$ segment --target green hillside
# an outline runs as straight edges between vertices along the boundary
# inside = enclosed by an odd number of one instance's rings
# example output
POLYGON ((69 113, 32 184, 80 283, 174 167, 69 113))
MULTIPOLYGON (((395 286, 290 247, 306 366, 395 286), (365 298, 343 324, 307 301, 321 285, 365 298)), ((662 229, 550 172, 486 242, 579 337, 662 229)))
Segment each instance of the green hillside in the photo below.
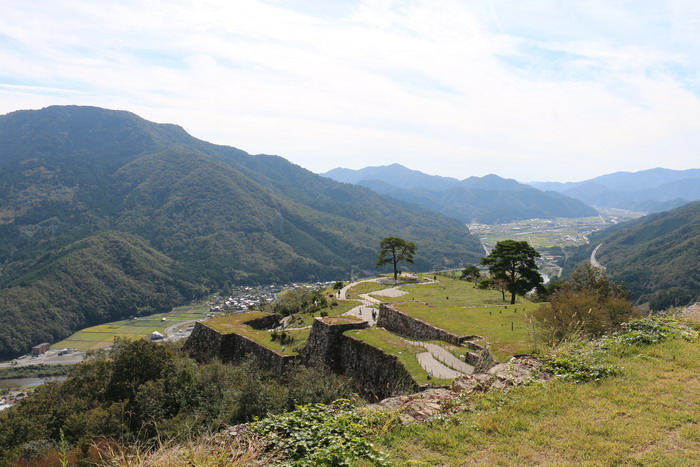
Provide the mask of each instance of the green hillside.
POLYGON ((700 270, 697 265, 700 258, 700 201, 673 210, 650 215, 614 226, 591 236, 591 246, 602 244, 597 254, 598 261, 605 266, 608 274, 613 280, 623 283, 633 296, 641 302, 660 300, 659 307, 663 307, 664 297, 667 305, 684 304, 698 298, 700 287, 700 270), (674 302, 675 297, 686 303, 674 302))
POLYGON ((126 233, 109 231, 97 234, 66 246, 33 262, 29 272, 13 278, 0 292, 0 307, 3 325, 0 329, 0 359, 25 352, 29 347, 40 342, 56 342, 79 328, 132 315, 162 312, 192 296, 198 290, 191 283, 177 279, 173 273, 174 261, 149 247, 142 239, 126 233))
MULTIPOLYGON (((146 269, 158 271, 158 278, 147 276, 142 287, 150 292, 173 282, 188 285, 167 297, 168 304, 191 294, 217 290, 225 283, 248 284, 347 278, 351 271, 360 274, 373 273, 377 246, 385 236, 401 236, 417 243, 416 270, 462 266, 476 261, 481 253, 479 243, 461 223, 428 211, 405 207, 364 188, 347 185, 323 178, 276 156, 253 156, 234 148, 214 145, 192 137, 179 127, 148 122, 131 113, 94 108, 69 106, 14 112, 0 118, 0 294, 21 294, 15 287, 43 292, 54 287, 66 293, 77 290, 63 284, 72 280, 53 273, 50 265, 68 246, 110 230, 131 245, 154 250, 165 263, 146 269), (37 290, 38 281, 47 283, 37 290)), ((30 344, 61 339, 82 325, 96 324, 107 315, 102 311, 91 311, 74 297, 59 304, 47 294, 39 307, 33 299, 7 300, 0 317, 31 321, 47 307, 59 315, 46 330, 42 318, 31 332, 22 327, 11 330, 25 337, 0 340, 0 359, 28 350, 30 344)), ((130 315, 134 309, 149 308, 148 292, 144 292, 99 305, 114 319, 130 315)), ((116 258, 98 255, 92 259, 110 270, 116 258)), ((127 279, 141 273, 139 268, 123 270, 127 279)), ((79 274, 84 267, 79 266, 71 273, 79 274)))

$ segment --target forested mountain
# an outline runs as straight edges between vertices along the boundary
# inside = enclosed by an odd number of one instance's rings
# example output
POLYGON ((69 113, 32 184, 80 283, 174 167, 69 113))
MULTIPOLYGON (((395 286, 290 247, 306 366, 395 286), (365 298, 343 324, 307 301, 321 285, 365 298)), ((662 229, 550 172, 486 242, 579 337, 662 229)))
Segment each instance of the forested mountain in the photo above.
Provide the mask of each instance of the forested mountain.
POLYGON ((226 281, 240 284, 347 278, 352 268, 359 274, 372 272, 380 238, 398 235, 417 243, 416 268, 457 267, 478 260, 481 249, 478 241, 458 222, 429 211, 406 207, 361 187, 343 184, 318 176, 277 156, 253 156, 232 147, 219 146, 195 139, 178 126, 151 123, 131 113, 90 107, 57 106, 35 111, 18 111, 0 117, 0 321, 0 358, 17 354, 42 341, 56 341, 81 326, 142 312, 159 310, 221 286, 226 281))
POLYGON ((597 260, 606 267, 607 273, 613 280, 621 282, 640 303, 650 301, 653 307, 658 309, 675 304, 684 304, 696 299, 700 299, 700 269, 697 265, 700 261, 700 202, 695 202, 673 210, 649 215, 641 218, 619 224, 591 235, 591 247, 603 243, 596 255, 597 260))
POLYGON ((433 176, 409 169, 398 164, 388 166, 370 167, 354 170, 340 168, 334 169, 322 175, 336 180, 368 187, 377 192, 407 203, 415 204, 467 223, 475 222, 486 223, 500 223, 533 218, 576 217, 584 217, 596 215, 597 211, 582 202, 556 192, 544 192, 510 179, 505 179, 492 174, 482 177, 470 177, 461 181, 453 178, 433 176))
POLYGON ((681 206, 691 201, 700 200, 700 169, 676 170, 657 168, 633 173, 627 172, 618 172, 597 177, 586 181, 561 183, 555 182, 532 182, 531 185, 537 188, 556 191, 585 202, 592 205, 619 208, 647 212, 657 212, 681 206))

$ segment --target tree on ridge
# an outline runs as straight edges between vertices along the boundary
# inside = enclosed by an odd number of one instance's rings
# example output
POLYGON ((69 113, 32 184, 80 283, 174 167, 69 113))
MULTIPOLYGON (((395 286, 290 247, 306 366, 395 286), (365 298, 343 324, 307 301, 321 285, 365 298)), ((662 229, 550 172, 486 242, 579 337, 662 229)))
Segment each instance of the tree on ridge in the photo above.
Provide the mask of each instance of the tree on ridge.
POLYGON ((398 237, 385 237, 380 243, 380 249, 376 261, 376 267, 386 264, 392 264, 393 268, 394 279, 396 282, 398 275, 397 264, 404 261, 408 263, 415 264, 413 259, 416 249, 416 245, 412 242, 410 242, 398 237))

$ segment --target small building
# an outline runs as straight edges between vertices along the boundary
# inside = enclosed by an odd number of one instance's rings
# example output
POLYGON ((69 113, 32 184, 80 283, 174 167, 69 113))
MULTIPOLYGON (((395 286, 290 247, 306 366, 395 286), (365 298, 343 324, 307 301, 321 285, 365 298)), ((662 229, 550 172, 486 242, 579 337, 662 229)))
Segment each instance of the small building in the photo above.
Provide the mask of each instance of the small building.
POLYGON ((160 340, 164 338, 164 335, 161 333, 157 331, 155 331, 151 333, 151 340, 160 340))
POLYGON ((36 356, 40 355, 44 353, 50 349, 50 344, 48 343, 42 343, 33 347, 32 348, 32 356, 36 356))

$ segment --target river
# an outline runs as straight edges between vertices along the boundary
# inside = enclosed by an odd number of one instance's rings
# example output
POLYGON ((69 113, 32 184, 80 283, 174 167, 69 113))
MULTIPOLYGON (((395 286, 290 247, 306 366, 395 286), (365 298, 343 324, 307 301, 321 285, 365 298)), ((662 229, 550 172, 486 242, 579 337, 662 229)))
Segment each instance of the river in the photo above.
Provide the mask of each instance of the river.
POLYGON ((62 381, 66 379, 66 376, 51 376, 47 377, 40 377, 20 378, 4 379, 0 379, 0 389, 4 389, 26 387, 32 387, 37 386, 53 381, 62 381))

